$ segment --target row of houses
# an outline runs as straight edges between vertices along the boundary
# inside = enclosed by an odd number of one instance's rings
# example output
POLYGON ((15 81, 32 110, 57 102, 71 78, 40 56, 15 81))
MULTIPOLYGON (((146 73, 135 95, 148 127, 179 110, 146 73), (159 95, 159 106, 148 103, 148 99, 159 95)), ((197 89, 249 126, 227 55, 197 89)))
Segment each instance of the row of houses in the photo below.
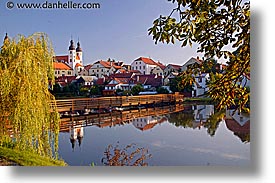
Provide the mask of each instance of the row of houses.
POLYGON ((198 58, 191 58, 182 65, 172 64, 165 65, 158 61, 154 61, 153 59, 144 57, 140 57, 132 61, 131 60, 131 64, 127 64, 122 61, 116 61, 111 59, 95 61, 94 63, 86 65, 83 64, 83 51, 79 41, 77 42, 77 46, 76 48, 72 39, 69 46, 67 55, 61 55, 53 57, 54 63, 55 75, 56 77, 65 76, 95 76, 98 78, 103 78, 110 75, 120 73, 126 73, 133 72, 138 73, 144 75, 154 74, 163 78, 164 84, 168 83, 169 78, 176 76, 178 73, 187 69, 188 65, 194 64, 195 63, 200 64, 203 62, 198 58))
MULTIPOLYGON (((168 86, 171 80, 178 76, 183 71, 187 70, 188 67, 195 64, 202 65, 204 61, 198 57, 193 57, 186 61, 183 65, 171 64, 165 65, 158 61, 154 61, 152 58, 140 57, 132 61, 131 64, 127 64, 122 61, 118 61, 110 59, 106 60, 100 60, 88 65, 83 66, 82 49, 80 46, 80 42, 77 43, 77 47, 74 46, 73 40, 71 40, 67 55, 55 56, 53 61, 55 73, 56 81, 62 86, 76 80, 84 86, 89 87, 96 84, 103 86, 106 94, 111 95, 117 90, 131 90, 134 86, 139 84, 142 85, 145 90, 154 90, 158 87, 163 86, 168 86)), ((203 96, 208 91, 207 82, 209 78, 209 73, 201 73, 195 77, 195 82, 191 96, 203 96)), ((250 77, 244 77, 243 84, 249 85, 250 77)), ((218 70, 222 71, 226 65, 218 64, 216 66, 218 70)))
MULTIPOLYGON (((104 90, 107 95, 112 95, 117 89, 124 90, 131 90, 134 86, 139 84, 142 85, 145 90, 154 90, 158 87, 164 86, 169 84, 170 80, 177 76, 182 70, 182 66, 177 65, 173 64, 169 64, 166 66, 159 62, 156 62, 149 58, 141 57, 135 60, 134 60, 132 64, 128 65, 123 62, 119 61, 109 60, 105 61, 101 60, 89 65, 85 66, 79 70, 75 69, 79 71, 76 75, 74 70, 72 69, 67 62, 54 60, 54 65, 56 79, 56 82, 60 84, 61 87, 72 82, 77 80, 85 86, 89 87, 92 85, 104 85, 104 90)), ((185 69, 187 64, 193 64, 196 59, 192 58, 184 65, 185 69)), ((55 57, 56 60, 60 57, 55 57)))

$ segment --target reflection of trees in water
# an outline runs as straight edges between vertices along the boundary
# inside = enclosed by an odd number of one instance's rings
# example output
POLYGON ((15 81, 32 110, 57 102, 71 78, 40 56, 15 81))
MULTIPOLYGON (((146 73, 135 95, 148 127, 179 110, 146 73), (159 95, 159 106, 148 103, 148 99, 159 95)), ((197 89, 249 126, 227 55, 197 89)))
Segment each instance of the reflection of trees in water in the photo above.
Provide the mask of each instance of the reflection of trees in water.
MULTIPOLYGON (((194 123, 198 123, 196 122, 194 122, 194 114, 192 110, 187 110, 189 111, 184 111, 171 114, 167 115, 168 121, 176 126, 176 127, 193 128, 194 123)), ((210 136, 214 136, 217 129, 225 114, 225 113, 223 110, 212 115, 208 118, 206 122, 201 123, 201 126, 204 126, 202 127, 207 128, 207 131, 210 136)))
POLYGON ((210 136, 214 136, 218 127, 219 127, 220 122, 222 121, 225 115, 225 111, 220 111, 216 113, 215 113, 209 117, 205 123, 203 123, 203 125, 206 129, 207 127, 207 131, 210 136))
POLYGON ((193 127, 193 123, 194 117, 193 111, 189 112, 191 111, 184 111, 180 112, 174 113, 167 115, 167 117, 169 122, 173 124, 177 127, 191 128, 193 127))
POLYGON ((249 143, 250 141, 250 133, 242 133, 234 132, 234 135, 238 136, 240 140, 244 143, 249 143))
POLYGON ((101 161, 105 166, 148 166, 148 163, 144 162, 147 160, 145 159, 151 158, 152 155, 148 153, 148 150, 142 147, 137 147, 136 144, 132 144, 128 145, 124 148, 120 148, 119 145, 119 141, 115 147, 114 147, 111 145, 109 145, 106 149, 104 153, 104 156, 101 161))

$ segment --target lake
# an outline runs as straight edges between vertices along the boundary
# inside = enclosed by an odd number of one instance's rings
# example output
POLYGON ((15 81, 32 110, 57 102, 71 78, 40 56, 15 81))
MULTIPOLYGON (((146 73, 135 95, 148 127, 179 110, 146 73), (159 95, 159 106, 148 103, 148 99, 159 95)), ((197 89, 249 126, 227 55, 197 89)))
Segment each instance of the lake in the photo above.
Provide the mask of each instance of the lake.
POLYGON ((90 166, 92 162, 96 166, 103 166, 102 158, 105 157, 104 153, 109 145, 116 146, 120 149, 124 148, 128 145, 133 145, 128 149, 130 154, 134 149, 139 147, 148 150, 147 155, 151 154, 144 161, 150 166, 210 166, 214 165, 237 166, 246 166, 250 165, 250 121, 249 116, 235 113, 231 111, 221 112, 216 112, 213 105, 181 105, 179 106, 168 106, 160 108, 140 109, 131 111, 113 112, 100 115, 85 116, 83 119, 62 119, 61 131, 59 137, 59 156, 71 166, 90 166))

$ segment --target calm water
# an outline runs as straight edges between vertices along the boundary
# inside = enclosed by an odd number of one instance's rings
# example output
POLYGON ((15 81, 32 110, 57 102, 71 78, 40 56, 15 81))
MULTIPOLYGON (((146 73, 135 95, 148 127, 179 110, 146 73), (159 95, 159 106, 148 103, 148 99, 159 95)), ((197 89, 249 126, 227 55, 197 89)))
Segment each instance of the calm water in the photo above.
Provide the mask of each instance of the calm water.
POLYGON ((227 115, 231 117, 223 118, 225 114, 215 112, 214 106, 210 105, 196 105, 194 106, 186 106, 182 109, 176 108, 165 109, 161 108, 151 109, 151 115, 146 116, 146 112, 142 111, 138 115, 134 112, 127 114, 122 114, 119 116, 112 114, 107 114, 111 116, 104 116, 99 119, 95 117, 89 118, 78 123, 70 121, 64 122, 67 126, 62 128, 59 139, 59 153, 62 159, 66 161, 69 165, 78 166, 89 166, 92 162, 98 166, 103 166, 101 160, 108 145, 118 145, 122 148, 130 144, 134 143, 139 147, 147 148, 152 157, 146 160, 149 166, 177 166, 200 165, 206 166, 209 165, 224 165, 245 166, 250 164, 250 122, 249 117, 236 114, 227 115))

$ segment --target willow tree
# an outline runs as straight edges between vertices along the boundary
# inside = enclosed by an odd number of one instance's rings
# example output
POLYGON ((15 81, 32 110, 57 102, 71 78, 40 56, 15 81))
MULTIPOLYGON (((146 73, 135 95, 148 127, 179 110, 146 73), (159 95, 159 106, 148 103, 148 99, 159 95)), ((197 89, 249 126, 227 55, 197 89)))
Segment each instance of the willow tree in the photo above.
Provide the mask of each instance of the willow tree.
POLYGON ((59 123, 59 116, 55 104, 51 102, 55 100, 48 90, 49 80, 54 80, 54 74, 52 58, 53 58, 53 50, 50 42, 47 36, 41 32, 27 37, 20 35, 11 40, 6 36, 3 46, 1 47, 0 58, 0 116, 1 130, 0 139, 1 145, 5 144, 10 144, 20 150, 27 150, 35 152, 43 156, 47 156, 56 157, 58 141, 59 123))
MULTIPOLYGON (((235 105, 242 109, 249 110, 246 104, 249 104, 250 93, 248 89, 239 84, 242 78, 250 76, 250 2, 247 0, 167 0, 177 5, 168 16, 161 16, 154 21, 152 27, 148 30, 156 44, 160 42, 174 44, 177 40, 181 43, 183 47, 188 45, 192 46, 194 44, 198 46, 197 51, 203 53, 205 58, 215 58, 219 59, 223 57, 227 62, 227 67, 224 74, 214 73, 211 77, 212 79, 209 84, 209 95, 214 99, 219 102, 219 107, 223 108, 227 106, 235 105)), ((200 72, 204 72, 204 67, 191 68, 187 71, 182 73, 183 77, 183 85, 195 82, 190 76, 195 75, 200 72)))

